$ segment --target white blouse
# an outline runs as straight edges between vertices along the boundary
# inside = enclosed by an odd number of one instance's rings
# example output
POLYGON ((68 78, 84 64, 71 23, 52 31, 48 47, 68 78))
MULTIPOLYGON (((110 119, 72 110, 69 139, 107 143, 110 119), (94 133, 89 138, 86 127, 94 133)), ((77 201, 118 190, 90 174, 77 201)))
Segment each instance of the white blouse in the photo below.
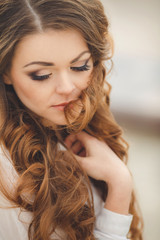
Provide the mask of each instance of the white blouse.
MULTIPOLYGON (((132 220, 133 215, 122 215, 108 210, 104 208, 104 204, 100 197, 96 188, 91 184, 92 188, 94 201, 95 212, 96 218, 94 233, 95 237, 99 240, 127 240, 127 234, 129 230, 132 220)), ((24 211, 20 211, 20 208, 13 208, 10 202, 0 193, 0 240, 14 240, 12 239, 21 240, 28 240, 28 228, 32 218, 32 213, 24 211), (3 208, 9 206, 12 208, 3 208)), ((14 183, 17 176, 16 172, 12 165, 10 158, 6 150, 4 155, 4 151, 0 146, 0 170, 4 177, 5 175, 6 185, 7 183, 12 192, 14 188, 14 183)), ((65 240, 65 236, 61 230, 57 229, 53 235, 53 239, 65 240)))

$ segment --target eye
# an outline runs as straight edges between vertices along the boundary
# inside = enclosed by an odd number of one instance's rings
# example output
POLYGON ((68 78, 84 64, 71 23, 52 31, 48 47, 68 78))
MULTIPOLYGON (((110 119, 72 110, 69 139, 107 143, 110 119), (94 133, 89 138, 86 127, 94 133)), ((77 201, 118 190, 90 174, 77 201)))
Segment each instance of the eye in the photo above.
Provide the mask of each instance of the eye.
POLYGON ((84 66, 76 67, 70 67, 71 70, 78 72, 79 70, 79 72, 83 71, 87 71, 91 68, 86 64, 82 65, 84 66))
POLYGON ((49 75, 52 75, 52 73, 44 75, 36 75, 35 71, 34 73, 31 73, 30 76, 32 80, 42 81, 47 79, 51 76, 49 75))

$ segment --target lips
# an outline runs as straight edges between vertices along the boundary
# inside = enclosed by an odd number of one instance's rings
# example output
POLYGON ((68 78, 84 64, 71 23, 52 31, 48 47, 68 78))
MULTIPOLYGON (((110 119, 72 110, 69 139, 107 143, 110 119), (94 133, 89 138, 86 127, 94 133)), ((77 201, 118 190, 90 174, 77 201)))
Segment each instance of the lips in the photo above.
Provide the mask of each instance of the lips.
POLYGON ((64 107, 69 104, 69 102, 65 102, 57 105, 53 105, 53 107, 64 106, 64 107))
POLYGON ((64 102, 56 105, 52 105, 53 108, 61 111, 64 111, 64 109, 71 101, 67 102, 64 102))

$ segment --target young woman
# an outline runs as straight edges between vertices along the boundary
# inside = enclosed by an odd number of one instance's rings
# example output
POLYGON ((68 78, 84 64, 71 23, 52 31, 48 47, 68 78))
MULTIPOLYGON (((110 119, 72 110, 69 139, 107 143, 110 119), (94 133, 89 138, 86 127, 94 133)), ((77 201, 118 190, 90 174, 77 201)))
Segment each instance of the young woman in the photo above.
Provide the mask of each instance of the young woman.
POLYGON ((127 145, 123 139, 121 129, 114 120, 109 108, 109 86, 105 80, 106 74, 110 71, 105 69, 104 61, 111 61, 112 45, 108 30, 108 22, 102 5, 99 0, 0 0, 0 7, 0 158, 0 240, 7 240, 15 239, 19 240, 82 239, 117 240, 129 238, 133 240, 142 240, 142 221, 137 210, 137 206, 133 190, 132 178, 126 165, 127 145))

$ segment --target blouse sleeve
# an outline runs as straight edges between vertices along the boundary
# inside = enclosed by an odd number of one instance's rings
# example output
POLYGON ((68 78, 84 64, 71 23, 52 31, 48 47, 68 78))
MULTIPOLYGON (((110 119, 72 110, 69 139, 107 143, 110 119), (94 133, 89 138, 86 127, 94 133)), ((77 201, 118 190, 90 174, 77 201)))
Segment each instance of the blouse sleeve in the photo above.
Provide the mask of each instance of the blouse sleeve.
POLYGON ((125 240, 127 239, 127 235, 129 231, 133 216, 129 214, 130 215, 124 215, 113 212, 104 208, 104 203, 101 198, 98 191, 91 182, 93 196, 94 202, 95 213, 96 219, 94 231, 94 236, 95 236, 97 240, 125 240))
POLYGON ((125 240, 128 238, 126 237, 129 231, 132 220, 132 215, 122 215, 108 210, 104 208, 103 208, 100 213, 98 217, 96 219, 94 234, 95 236, 98 240, 125 240))

